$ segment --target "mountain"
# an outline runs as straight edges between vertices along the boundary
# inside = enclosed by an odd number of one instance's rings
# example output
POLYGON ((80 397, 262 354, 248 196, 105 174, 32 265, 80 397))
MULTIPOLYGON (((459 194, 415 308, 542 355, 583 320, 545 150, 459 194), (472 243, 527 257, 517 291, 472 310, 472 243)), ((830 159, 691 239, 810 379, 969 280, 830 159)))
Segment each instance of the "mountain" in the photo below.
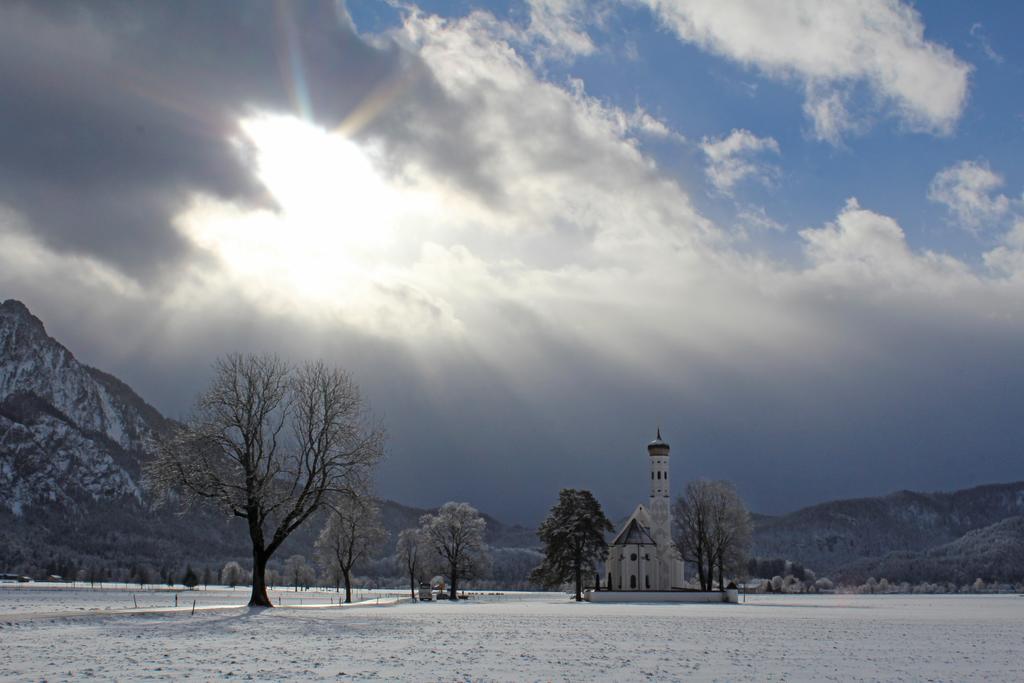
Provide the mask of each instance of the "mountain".
POLYGON ((153 452, 157 437, 168 429, 168 421, 118 379, 79 362, 69 350, 47 334, 42 322, 18 301, 8 300, 0 304, 0 506, 19 516, 27 506, 38 504, 76 511, 87 501, 130 499, 139 504, 143 498, 140 486, 141 463, 153 452))
POLYGON ((888 578, 892 581, 923 582, 948 582, 960 586, 971 583, 978 577, 989 582, 1014 583, 1024 578, 1024 516, 1014 516, 985 527, 970 531, 954 541, 916 552, 911 551, 891 552, 883 557, 858 561, 843 570, 843 576, 849 581, 863 582, 870 576, 888 578))
MULTIPOLYGON (((126 575, 134 565, 145 564, 168 572, 179 571, 187 563, 215 568, 230 560, 245 560, 251 552, 243 523, 213 511, 193 510, 183 515, 168 509, 153 509, 141 482, 142 465, 154 455, 158 440, 174 425, 118 378, 79 362, 70 350, 48 335, 42 322, 20 301, 8 300, 0 304, 0 571, 16 570, 32 574, 70 574, 83 567, 126 575)), ((504 553, 521 563, 539 564, 535 531, 508 525, 486 515, 486 540, 499 554, 504 553)), ((432 510, 407 507, 393 501, 381 501, 385 526, 392 533, 386 552, 392 552, 400 530, 418 525, 420 517, 432 510)), ((291 553, 313 558, 313 545, 323 521, 315 518, 295 532, 274 557, 279 564, 291 553)))
MULTIPOLYGON (((834 501, 809 507, 778 517, 759 516, 755 518, 753 554, 762 558, 779 557, 798 562, 822 574, 853 579, 874 571, 876 577, 885 576, 891 580, 915 580, 907 577, 921 575, 917 580, 945 580, 910 571, 914 558, 921 558, 921 567, 935 565, 926 559, 946 556, 949 562, 970 559, 962 554, 968 548, 978 549, 983 540, 1001 538, 1015 528, 1012 523, 1000 526, 1007 519, 1024 515, 1024 482, 980 486, 952 492, 924 493, 902 491, 881 497, 834 501), (871 568, 883 566, 884 558, 891 558, 889 573, 871 568), (893 569, 898 566, 904 568, 897 574, 893 569)), ((988 557, 995 564, 1013 563, 1012 556, 988 557)), ((1017 563, 1017 577, 1024 577, 1024 563, 1017 563)), ((970 566, 978 566, 972 559, 970 566)))

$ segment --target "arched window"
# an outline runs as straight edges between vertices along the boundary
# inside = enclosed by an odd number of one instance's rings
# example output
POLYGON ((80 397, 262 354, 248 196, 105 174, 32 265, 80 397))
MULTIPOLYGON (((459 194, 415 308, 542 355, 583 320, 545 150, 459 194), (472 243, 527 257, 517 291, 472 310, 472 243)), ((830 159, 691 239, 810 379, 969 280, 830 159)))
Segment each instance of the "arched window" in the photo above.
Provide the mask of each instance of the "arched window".
POLYGON ((657 479, 661 480, 661 473, 660 470, 657 474, 657 479))
POLYGON ((631 575, 630 582, 630 588, 635 589, 637 586, 637 579, 636 575, 631 575))
POLYGON ((630 557, 631 562, 632 561, 636 561, 637 559, 637 555, 636 553, 632 553, 630 557))

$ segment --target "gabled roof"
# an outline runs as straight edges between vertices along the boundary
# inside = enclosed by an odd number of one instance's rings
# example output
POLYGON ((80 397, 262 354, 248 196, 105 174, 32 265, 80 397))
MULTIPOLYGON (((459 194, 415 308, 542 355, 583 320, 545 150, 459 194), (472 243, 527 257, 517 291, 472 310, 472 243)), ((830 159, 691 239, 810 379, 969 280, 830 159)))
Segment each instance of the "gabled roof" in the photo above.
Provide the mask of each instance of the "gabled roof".
POLYGON ((641 503, 627 520, 622 529, 615 537, 610 544, 611 546, 622 545, 657 545, 649 531, 650 525, 650 519, 644 507, 641 503))

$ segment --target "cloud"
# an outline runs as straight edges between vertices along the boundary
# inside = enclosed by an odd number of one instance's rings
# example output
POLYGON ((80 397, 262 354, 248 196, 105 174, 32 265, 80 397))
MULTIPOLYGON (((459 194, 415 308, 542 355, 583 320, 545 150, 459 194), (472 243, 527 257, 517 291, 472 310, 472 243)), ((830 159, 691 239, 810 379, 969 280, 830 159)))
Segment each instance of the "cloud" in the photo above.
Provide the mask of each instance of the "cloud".
POLYGON ((982 23, 975 22, 971 27, 969 33, 971 37, 975 39, 985 56, 995 63, 1001 64, 1005 61, 1003 56, 995 51, 990 42, 987 35, 984 31, 982 23))
POLYGON ((863 83, 880 102, 909 129, 943 135, 951 133, 967 100, 969 67, 948 49, 925 39, 921 18, 913 8, 895 0, 849 1, 821 3, 810 0, 794 0, 782 3, 765 3, 752 0, 698 0, 682 3, 660 0, 635 0, 649 8, 680 39, 744 65, 755 67, 768 77, 802 83, 808 95, 804 110, 814 125, 815 137, 836 143, 844 133, 863 125, 863 117, 850 110, 849 88, 863 83))
POLYGON ((771 137, 759 137, 744 129, 735 129, 725 138, 715 138, 703 137, 701 147, 707 159, 705 172, 709 181, 720 193, 731 194, 738 183, 750 178, 769 186, 779 174, 778 167, 756 161, 755 157, 764 152, 771 152, 777 155, 781 152, 777 141, 771 137))
POLYGON ((584 0, 528 0, 530 19, 527 32, 542 45, 537 52, 539 57, 566 61, 579 56, 592 55, 597 49, 586 29, 586 25, 591 19, 590 9, 584 0))
POLYGON ((737 214, 737 218, 742 226, 746 229, 752 229, 758 231, 765 231, 786 232, 786 227, 768 215, 764 207, 756 206, 744 206, 737 214))
POLYGON ((983 259, 987 267, 993 271, 1015 281, 1024 282, 1024 218, 1017 217, 1012 227, 1001 239, 1002 244, 983 254, 983 259))
POLYGON ((184 12, 156 2, 137 7, 114 2, 83 6, 8 3, 0 11, 0 78, 5 94, 0 104, 0 200, 22 213, 47 245, 66 254, 80 253, 105 262, 145 280, 166 276, 175 263, 188 258, 188 246, 172 227, 174 216, 196 191, 255 208, 273 206, 261 185, 252 175, 248 148, 237 126, 238 119, 254 109, 296 113, 334 127, 401 68, 393 51, 379 50, 357 38, 346 16, 329 3, 266 3, 242 8, 198 2, 184 12))
POLYGON ((1010 201, 1004 194, 997 194, 997 190, 1004 185, 1003 178, 991 170, 988 163, 983 161, 961 161, 935 174, 929 188, 928 198, 945 206, 951 216, 960 227, 974 233, 1001 220, 1010 210, 1010 201))
MULTIPOLYGON (((995 420, 986 381, 1019 383, 1022 283, 997 269, 999 253, 984 274, 951 256, 911 245, 896 219, 849 202, 825 225, 802 231, 796 262, 744 251, 692 201, 692 190, 660 168, 643 144, 644 136, 670 138, 671 128, 639 107, 622 109, 590 94, 583 80, 554 83, 542 77, 520 30, 484 11, 449 20, 410 8, 394 31, 358 36, 342 16, 303 9, 290 18, 301 49, 261 52, 287 21, 254 8, 244 21, 203 6, 195 17, 167 10, 167 37, 155 29, 162 6, 145 5, 141 15, 47 16, 32 8, 33 21, 78 35, 89 25, 106 52, 123 56, 154 82, 183 82, 171 111, 132 108, 120 89, 95 84, 97 96, 145 125, 165 120, 175 145, 215 138, 180 170, 180 187, 165 172, 142 173, 124 200, 151 221, 131 238, 167 276, 149 281, 106 254, 111 242, 92 230, 72 250, 44 225, 34 200, 8 193, 0 223, 0 289, 25 300, 82 359, 119 374, 170 414, 180 414, 205 381, 210 359, 228 350, 272 350, 294 358, 323 357, 351 368, 390 426, 392 454, 381 475, 381 493, 419 505, 458 497, 512 519, 535 521, 561 485, 591 487, 609 510, 628 510, 642 492, 642 445, 657 420, 679 435, 679 475, 735 478, 757 509, 777 509, 822 498, 899 486, 944 487, 969 475, 1005 478, 1016 462, 1003 456, 1020 420, 995 420), (205 163, 231 157, 225 178, 257 189, 238 193, 205 163), (445 471, 445 485, 426 487, 409 472, 445 471), (146 202, 170 188, 172 201, 155 214, 146 202), (212 129, 194 111, 213 112, 231 125, 212 129), (193 55, 177 48, 191 31, 200 36, 193 55), (974 420, 992 419, 980 449, 974 420), (949 462, 945 468, 922 467, 939 453, 949 462), (940 431, 906 429, 908 424, 940 424, 940 431), (163 239, 180 246, 174 255, 157 248, 163 239), (641 467, 635 489, 624 471, 641 467)), ((721 164, 777 152, 775 140, 737 131, 706 144, 721 164)), ((95 187, 109 189, 132 172, 135 156, 109 156, 95 187)), ((88 107, 44 109, 34 120, 66 119, 72 129, 88 107)), ((165 149, 134 148, 140 169, 162 169, 165 149)), ((52 183, 70 194, 88 173, 52 183)), ((22 131, 30 140, 46 139, 46 126, 22 131)), ((81 217, 98 211, 82 190, 81 217)), ((63 159, 59 146, 41 172, 63 159)))
POLYGON ((855 198, 850 198, 834 221, 821 228, 800 230, 810 267, 806 274, 808 281, 846 288, 856 288, 870 295, 872 290, 895 290, 936 294, 956 292, 978 287, 979 282, 968 266, 954 257, 929 251, 918 254, 911 250, 902 229, 894 219, 863 208, 855 198))

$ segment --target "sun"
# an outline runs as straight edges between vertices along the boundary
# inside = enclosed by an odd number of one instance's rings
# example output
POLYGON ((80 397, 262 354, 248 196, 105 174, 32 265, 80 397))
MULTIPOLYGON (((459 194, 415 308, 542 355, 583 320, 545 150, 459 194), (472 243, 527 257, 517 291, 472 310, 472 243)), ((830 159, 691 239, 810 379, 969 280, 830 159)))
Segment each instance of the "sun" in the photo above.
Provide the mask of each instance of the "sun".
POLYGON ((323 247, 344 249, 386 246, 392 238, 397 211, 403 200, 400 191, 392 187, 376 168, 367 149, 340 134, 320 128, 293 117, 265 116, 242 121, 241 129, 257 148, 257 175, 279 204, 286 219, 300 235, 292 236, 318 243, 317 250, 323 247))

